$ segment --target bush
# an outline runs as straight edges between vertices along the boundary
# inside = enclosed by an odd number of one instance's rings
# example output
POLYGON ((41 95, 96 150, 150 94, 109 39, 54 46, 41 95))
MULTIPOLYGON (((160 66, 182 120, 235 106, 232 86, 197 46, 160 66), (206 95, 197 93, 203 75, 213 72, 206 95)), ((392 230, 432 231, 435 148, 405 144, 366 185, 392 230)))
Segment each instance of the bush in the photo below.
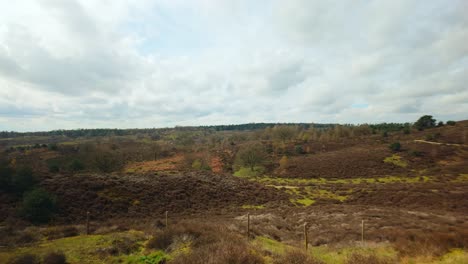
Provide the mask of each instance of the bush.
POLYGON ((419 157, 423 156, 423 153, 419 151, 415 150, 410 150, 409 153, 411 156, 419 157))
POLYGON ((52 215, 55 211, 56 207, 55 199, 51 195, 45 191, 41 189, 34 189, 24 195, 23 200, 22 206, 20 209, 20 215, 24 218, 34 223, 45 223, 49 221, 52 215))
POLYGON ((6 164, 4 164, 0 163, 0 190, 6 191, 10 191, 11 189, 11 185, 13 173, 13 170, 6 164))
POLYGON ((167 230, 169 231, 158 232, 147 242, 146 246, 148 249, 167 250, 172 243, 175 235, 173 231, 171 230, 167 230))
POLYGON ((314 258, 306 252, 302 250, 298 249, 292 249, 290 250, 289 250, 283 254, 275 257, 274 263, 277 264, 287 263, 294 264, 323 264, 325 263, 321 261, 314 258))
POLYGON ((43 264, 66 264, 66 258, 63 252, 50 252, 45 255, 43 259, 43 264))
POLYGON ((281 169, 286 169, 288 165, 289 161, 288 157, 285 155, 280 159, 279 164, 281 169))
POLYGON ((395 142, 393 143, 389 146, 392 151, 399 151, 401 150, 401 146, 400 142, 395 142))
POLYGON ((40 262, 38 257, 32 254, 26 254, 19 256, 8 262, 11 264, 39 264, 40 262))
POLYGON ((60 172, 59 171, 60 169, 58 164, 54 163, 52 163, 48 165, 49 172, 54 173, 60 172))
POLYGON ((75 159, 70 163, 69 167, 70 171, 73 171, 74 172, 83 170, 85 168, 83 163, 79 160, 75 159))
MULTIPOLYGON (((261 256, 252 252, 249 247, 245 242, 237 240, 238 241, 229 241, 225 240, 216 243, 205 245, 201 247, 193 249, 189 254, 181 254, 172 260, 171 263, 180 264, 195 264, 218 263, 228 263, 257 264, 266 263, 261 256)), ((282 262, 286 264, 291 262, 282 262)))
POLYGON ((32 169, 29 167, 22 167, 18 168, 13 178, 12 179, 12 183, 14 188, 18 193, 22 193, 26 191, 30 190, 36 185, 37 181, 35 177, 33 175, 32 169))
POLYGON ((447 121, 446 124, 452 126, 456 125, 456 122, 451 120, 449 121, 447 121))
POLYGON ((385 130, 382 134, 383 137, 388 137, 388 132, 386 131, 385 130))
POLYGON ((403 130, 404 134, 410 134, 411 131, 409 127, 405 127, 403 130))
POLYGON ((439 121, 437 125, 439 127, 445 126, 444 125, 443 121, 439 121))
POLYGON ((295 148, 295 153, 298 154, 304 154, 304 151, 302 145, 296 145, 295 148))
POLYGON ((58 148, 57 144, 53 143, 54 144, 49 144, 48 147, 49 150, 53 151, 57 151, 58 149, 58 148))
POLYGON ((387 260, 383 259, 379 259, 376 255, 364 255, 356 253, 354 253, 347 259, 346 264, 389 264, 394 262, 392 261, 387 260))
POLYGON ((106 172, 106 173, 114 171, 120 169, 121 165, 122 165, 120 162, 118 156, 110 152, 100 151, 95 151, 94 163, 97 169, 102 172, 106 172))
POLYGON ((203 170, 210 171, 211 169, 211 168, 207 163, 205 160, 196 159, 192 164, 192 168, 198 170, 203 170))

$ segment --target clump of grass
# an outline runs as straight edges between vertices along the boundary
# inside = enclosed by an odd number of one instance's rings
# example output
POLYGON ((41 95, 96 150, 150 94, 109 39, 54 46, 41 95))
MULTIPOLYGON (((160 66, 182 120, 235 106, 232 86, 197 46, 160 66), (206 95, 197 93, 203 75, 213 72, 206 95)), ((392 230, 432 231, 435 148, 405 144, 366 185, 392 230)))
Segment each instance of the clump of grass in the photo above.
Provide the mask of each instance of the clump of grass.
POLYGON ((237 171, 234 174, 234 176, 241 177, 255 177, 259 176, 263 174, 265 170, 265 168, 261 166, 256 166, 252 171, 250 168, 242 167, 237 171))
POLYGON ((451 181, 454 182, 460 182, 458 183, 464 182, 468 182, 468 174, 461 174, 455 179, 451 181))
POLYGON ((386 157, 384 160, 385 163, 393 164, 394 165, 400 167, 406 168, 408 165, 408 163, 401 158, 401 156, 395 154, 390 157, 386 157))
POLYGON ((386 259, 381 259, 379 258, 375 255, 374 254, 366 255, 358 253, 354 253, 347 259, 346 264, 388 264, 393 263, 386 259))
POLYGON ((292 199, 292 202, 298 204, 305 206, 309 206, 315 203, 315 200, 305 197, 305 198, 296 199, 292 199))
POLYGON ((241 208, 244 209, 264 209, 265 207, 265 205, 242 205, 241 208))

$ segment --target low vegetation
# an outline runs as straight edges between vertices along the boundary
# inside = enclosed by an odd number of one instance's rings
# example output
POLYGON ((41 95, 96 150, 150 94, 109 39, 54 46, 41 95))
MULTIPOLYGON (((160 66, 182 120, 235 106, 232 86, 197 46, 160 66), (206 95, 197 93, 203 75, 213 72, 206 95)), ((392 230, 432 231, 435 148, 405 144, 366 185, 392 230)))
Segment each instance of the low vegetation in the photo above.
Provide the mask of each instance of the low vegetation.
POLYGON ((468 181, 465 121, 440 123, 427 114, 413 123, 393 123, 350 125, 326 124, 255 124, 203 127, 179 127, 171 129, 139 129, 117 130, 109 129, 71 130, 30 133, 0 132, 0 262, 23 263, 341 263, 467 263, 466 217, 468 181), (305 222, 309 236, 308 251, 304 250, 304 226, 305 222), (361 222, 365 221, 365 242, 361 243, 361 222), (250 227, 247 239, 247 218, 250 227))

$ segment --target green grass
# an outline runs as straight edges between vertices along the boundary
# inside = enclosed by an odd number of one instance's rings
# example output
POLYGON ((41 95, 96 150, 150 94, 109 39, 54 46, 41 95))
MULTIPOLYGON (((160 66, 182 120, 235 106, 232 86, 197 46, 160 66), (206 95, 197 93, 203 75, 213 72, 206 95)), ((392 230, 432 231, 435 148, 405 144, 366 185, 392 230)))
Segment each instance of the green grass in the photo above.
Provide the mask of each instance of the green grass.
POLYGON ((465 251, 461 249, 455 249, 450 252, 444 255, 437 263, 446 264, 453 264, 464 263, 468 263, 468 252, 465 251))
POLYGON ((291 199, 290 201, 294 203, 299 204, 305 206, 309 206, 315 203, 315 200, 311 199, 307 197, 305 197, 303 198, 291 199))
POLYGON ((286 249, 287 249, 292 247, 285 244, 270 238, 263 236, 257 236, 251 243, 269 252, 274 253, 280 254, 284 253, 286 249))
POLYGON ((456 182, 460 183, 464 182, 468 182, 468 174, 460 174, 456 179, 452 180, 452 182, 456 182))
POLYGON ((351 255, 355 254, 366 255, 364 256, 372 255, 376 255, 379 259, 386 260, 390 260, 391 263, 394 263, 398 256, 398 253, 393 248, 386 244, 378 244, 371 247, 352 246, 348 246, 339 248, 334 248, 326 246, 313 247, 309 248, 310 254, 316 258, 328 264, 344 264, 351 255))
POLYGON ((256 166, 252 171, 250 168, 242 167, 237 171, 234 174, 234 176, 241 177, 257 177, 263 174, 265 170, 265 168, 261 166, 256 166))
MULTIPOLYGON (((285 178, 265 176, 259 177, 255 177, 243 176, 251 181, 259 182, 271 187, 280 188, 291 188, 299 186, 304 186, 326 184, 350 184, 357 185, 365 183, 376 184, 404 183, 423 183, 428 182, 433 180, 434 176, 418 176, 414 177, 406 176, 383 176, 379 177, 367 178, 337 179, 313 178, 285 178)), ((464 176, 459 179, 468 181, 468 176, 464 176)), ((240 176, 235 174, 234 174, 236 176, 240 176)))
POLYGON ((408 164, 404 159, 403 161, 402 157, 395 154, 394 154, 390 157, 386 157, 384 160, 385 163, 393 164, 394 165, 400 167, 406 168, 408 165, 408 164))
POLYGON ((241 208, 244 209, 263 209, 266 207, 263 205, 242 205, 241 208))
POLYGON ((121 256, 117 257, 115 261, 116 263, 137 264, 157 264, 161 262, 162 260, 167 259, 169 257, 165 252, 161 251, 157 251, 151 253, 147 255, 141 254, 134 254, 121 256))
POLYGON ((116 257, 110 256, 103 256, 99 255, 98 250, 101 248, 107 248, 112 246, 112 242, 125 236, 133 237, 141 241, 141 247, 145 239, 144 238, 143 233, 138 231, 129 231, 127 232, 116 233, 104 235, 83 235, 42 242, 31 246, 11 249, 10 250, 0 251, 0 259, 5 260, 11 259, 24 254, 32 254, 41 257, 50 252, 56 251, 60 251, 65 254, 68 263, 110 263, 116 257))

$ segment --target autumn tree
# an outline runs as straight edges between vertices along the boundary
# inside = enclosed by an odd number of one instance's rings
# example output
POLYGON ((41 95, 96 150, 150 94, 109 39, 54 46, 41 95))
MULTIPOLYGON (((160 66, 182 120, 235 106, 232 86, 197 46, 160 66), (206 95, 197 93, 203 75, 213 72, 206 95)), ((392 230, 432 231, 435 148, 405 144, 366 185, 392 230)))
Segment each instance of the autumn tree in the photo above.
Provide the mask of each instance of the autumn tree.
POLYGON ((238 152, 237 151, 236 159, 239 164, 243 166, 248 167, 253 171, 255 167, 261 165, 266 159, 266 153, 265 149, 263 145, 259 143, 252 143, 254 144, 250 144, 242 146, 238 152))
POLYGON ((276 125, 272 130, 274 137, 275 138, 283 142, 284 143, 288 140, 289 140, 293 139, 295 135, 297 130, 296 127, 292 126, 284 125, 276 125))

